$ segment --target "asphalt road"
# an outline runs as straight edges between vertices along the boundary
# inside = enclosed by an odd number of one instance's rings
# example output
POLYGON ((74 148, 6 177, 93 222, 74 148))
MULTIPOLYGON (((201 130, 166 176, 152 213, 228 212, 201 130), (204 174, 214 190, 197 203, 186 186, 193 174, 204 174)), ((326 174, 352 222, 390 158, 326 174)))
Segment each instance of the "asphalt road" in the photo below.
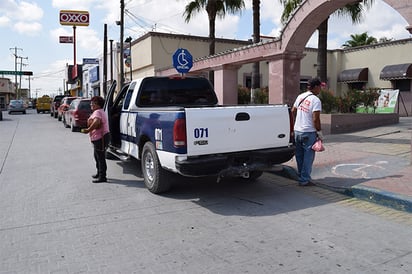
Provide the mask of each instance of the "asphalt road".
POLYGON ((108 161, 108 183, 92 184, 90 176, 95 172, 91 146, 87 135, 72 132, 48 114, 37 114, 32 110, 25 115, 4 113, 0 127, 0 273, 382 273, 412 273, 412 214, 393 210, 316 187, 298 187, 296 182, 267 173, 252 185, 234 180, 217 183, 207 180, 181 179, 168 194, 155 195, 146 190, 142 180, 138 161, 123 162, 115 160, 108 161))

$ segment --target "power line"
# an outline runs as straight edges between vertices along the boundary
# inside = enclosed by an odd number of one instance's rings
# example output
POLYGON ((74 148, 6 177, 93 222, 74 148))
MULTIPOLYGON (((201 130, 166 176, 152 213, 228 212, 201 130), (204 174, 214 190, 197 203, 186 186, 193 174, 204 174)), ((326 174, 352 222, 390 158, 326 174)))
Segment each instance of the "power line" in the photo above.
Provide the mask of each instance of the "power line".
MULTIPOLYGON (((145 18, 141 16, 138 16, 135 14, 129 9, 128 8, 125 12, 133 21, 134 22, 146 32, 152 31, 157 29, 160 25, 160 29, 161 29, 165 32, 173 33, 178 34, 185 33, 185 31, 179 30, 162 23, 159 23, 160 21, 168 19, 167 18, 163 18, 159 21, 157 21, 145 18), (150 28, 149 29, 145 26, 149 26, 150 28)), ((170 18, 174 17, 179 15, 181 13, 175 13, 168 18, 170 18)))

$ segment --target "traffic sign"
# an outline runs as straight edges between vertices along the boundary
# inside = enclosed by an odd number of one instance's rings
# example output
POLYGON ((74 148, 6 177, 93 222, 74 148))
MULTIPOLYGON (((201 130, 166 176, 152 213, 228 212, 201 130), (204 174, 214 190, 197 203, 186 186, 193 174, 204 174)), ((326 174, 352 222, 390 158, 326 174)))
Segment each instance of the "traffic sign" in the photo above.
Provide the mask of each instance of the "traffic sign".
POLYGON ((185 73, 189 72, 193 65, 193 58, 189 51, 186 49, 180 48, 176 50, 176 51, 173 55, 173 65, 178 72, 181 73, 185 73))
POLYGON ((99 64, 99 59, 97 58, 83 58, 83 64, 99 64))
POLYGON ((59 36, 59 42, 62 43, 73 43, 73 36, 59 36))
POLYGON ((33 74, 33 72, 29 71, 0 71, 0 75, 23 75, 32 76, 33 74))

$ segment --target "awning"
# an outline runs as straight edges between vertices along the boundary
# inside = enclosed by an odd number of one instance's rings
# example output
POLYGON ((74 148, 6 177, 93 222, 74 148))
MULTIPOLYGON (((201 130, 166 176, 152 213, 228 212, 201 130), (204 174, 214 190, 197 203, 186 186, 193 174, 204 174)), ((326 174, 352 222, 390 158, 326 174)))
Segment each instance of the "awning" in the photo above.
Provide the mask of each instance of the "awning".
POLYGON ((412 63, 406 63, 404 64, 388 65, 383 68, 380 74, 380 79, 382 80, 386 80, 407 79, 412 79, 412 63))
POLYGON ((368 82, 368 68, 355 68, 357 69, 353 69, 343 70, 338 76, 338 82, 350 83, 361 82, 368 82))

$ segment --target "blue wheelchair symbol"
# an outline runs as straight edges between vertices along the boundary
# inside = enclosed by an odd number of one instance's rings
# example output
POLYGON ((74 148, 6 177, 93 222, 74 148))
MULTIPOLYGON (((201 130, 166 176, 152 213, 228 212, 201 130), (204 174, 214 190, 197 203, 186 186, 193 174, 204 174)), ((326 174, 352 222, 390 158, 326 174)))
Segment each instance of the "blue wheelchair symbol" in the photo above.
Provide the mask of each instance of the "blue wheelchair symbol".
POLYGON ((189 72, 193 65, 193 58, 189 51, 185 49, 181 48, 179 48, 173 55, 173 65, 178 72, 181 73, 185 73, 189 72))

